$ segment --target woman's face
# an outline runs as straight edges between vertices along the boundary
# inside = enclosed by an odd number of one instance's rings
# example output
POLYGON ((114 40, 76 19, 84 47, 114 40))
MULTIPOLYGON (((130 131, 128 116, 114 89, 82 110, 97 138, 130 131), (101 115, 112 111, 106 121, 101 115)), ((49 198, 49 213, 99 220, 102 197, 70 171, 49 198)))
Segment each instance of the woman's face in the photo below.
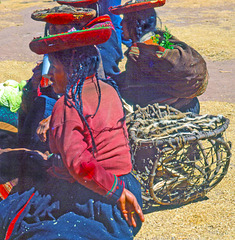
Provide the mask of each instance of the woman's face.
POLYGON ((55 93, 60 94, 64 94, 66 91, 67 81, 67 75, 64 68, 63 64, 59 61, 53 57, 49 55, 50 67, 49 72, 48 74, 52 83, 52 87, 53 87, 55 93))

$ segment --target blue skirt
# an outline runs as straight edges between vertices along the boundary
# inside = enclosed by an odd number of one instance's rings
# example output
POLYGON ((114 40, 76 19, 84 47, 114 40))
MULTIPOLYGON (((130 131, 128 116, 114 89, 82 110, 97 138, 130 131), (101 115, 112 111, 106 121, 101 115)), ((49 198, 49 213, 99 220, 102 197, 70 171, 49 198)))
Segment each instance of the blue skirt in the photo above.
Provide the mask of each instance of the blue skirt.
MULTIPOLYGON (((37 240, 44 239, 50 240, 54 239, 73 240, 82 239, 84 240, 89 239, 93 240, 132 239, 137 233, 141 226, 141 221, 137 218, 137 228, 130 227, 124 219, 116 204, 112 205, 103 197, 89 190, 78 183, 71 183, 51 177, 45 182, 38 183, 37 191, 33 188, 20 194, 18 193, 11 195, 6 199, 0 202, 0 239, 4 239, 7 235, 11 235, 8 239, 33 239, 37 240)), ((120 177, 125 183, 126 188, 132 192, 136 197, 141 207, 142 205, 140 184, 131 173, 120 177)))

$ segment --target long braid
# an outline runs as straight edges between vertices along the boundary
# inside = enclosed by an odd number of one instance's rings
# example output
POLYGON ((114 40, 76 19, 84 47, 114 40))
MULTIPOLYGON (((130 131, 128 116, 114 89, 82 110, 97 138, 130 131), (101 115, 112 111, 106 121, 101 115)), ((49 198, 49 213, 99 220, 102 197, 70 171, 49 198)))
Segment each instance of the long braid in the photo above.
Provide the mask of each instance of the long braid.
MULTIPOLYGON (((83 112, 82 91, 85 80, 89 75, 89 69, 90 65, 94 60, 93 58, 87 57, 79 64, 79 68, 76 66, 72 66, 73 72, 70 77, 68 74, 68 84, 66 90, 65 100, 65 104, 71 104, 78 112, 83 121, 88 129, 89 132, 91 137, 92 145, 92 149, 93 155, 97 150, 92 132, 92 131, 87 121, 88 116, 84 116, 83 112)), ((99 100, 98 105, 99 107, 101 98, 100 95, 100 90, 99 93, 99 100)), ((97 108, 96 112, 98 111, 98 106, 97 108)), ((74 63, 71 64, 74 65, 74 63)))
MULTIPOLYGON (((97 55, 97 49, 93 46, 88 46, 90 47, 85 47, 72 49, 50 53, 53 57, 62 63, 67 73, 67 80, 68 80, 65 93, 65 99, 64 97, 65 104, 74 107, 77 111, 82 120, 90 133, 92 145, 92 150, 93 156, 95 151, 97 151, 92 131, 87 121, 87 117, 84 116, 83 112, 82 91, 85 79, 89 76, 97 71, 99 61, 99 57, 97 55)), ((100 102, 100 95, 99 100, 100 102)))
POLYGON ((99 82, 98 73, 97 71, 95 75, 96 75, 96 81, 98 89, 98 103, 95 113, 91 115, 86 115, 86 118, 90 117, 93 118, 96 114, 99 108, 101 100, 101 91, 99 82))
MULTIPOLYGON (((93 155, 97 150, 92 131, 87 121, 89 117, 93 118, 96 114, 99 108, 101 101, 101 90, 99 81, 101 80, 110 85, 115 89, 120 99, 121 100, 121 96, 116 83, 113 79, 109 78, 110 79, 98 79, 97 72, 99 60, 99 56, 97 53, 97 49, 93 46, 94 47, 85 47, 79 48, 72 50, 68 50, 61 52, 57 52, 53 53, 54 57, 58 59, 62 62, 64 66, 67 73, 67 77, 68 81, 66 88, 65 99, 65 104, 74 107, 77 111, 82 120, 86 126, 89 132, 91 137, 92 147, 92 151, 93 155), (84 84, 86 78, 95 73, 96 75, 96 81, 98 92, 98 102, 96 110, 94 114, 84 116, 83 112, 82 91, 84 84)), ((119 120, 123 123, 125 119, 125 112, 122 101, 121 101, 123 110, 123 118, 119 120)))

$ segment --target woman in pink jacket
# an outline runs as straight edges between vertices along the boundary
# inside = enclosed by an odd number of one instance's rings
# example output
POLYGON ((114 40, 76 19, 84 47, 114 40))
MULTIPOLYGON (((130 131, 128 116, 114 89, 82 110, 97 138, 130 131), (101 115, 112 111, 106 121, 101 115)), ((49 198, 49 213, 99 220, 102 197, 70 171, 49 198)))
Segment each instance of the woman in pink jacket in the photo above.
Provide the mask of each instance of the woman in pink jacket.
MULTIPOLYGON (((112 80, 108 81, 102 81, 97 78, 96 73, 99 61, 98 51, 94 44, 105 42, 111 34, 111 27, 107 26, 93 27, 89 28, 35 39, 30 43, 31 50, 39 54, 48 54, 50 62, 49 76, 55 93, 64 95, 56 103, 53 109, 50 125, 50 147, 52 154, 46 162, 41 156, 24 156, 20 169, 27 173, 27 169, 34 165, 44 165, 47 170, 46 174, 40 167, 28 172, 34 175, 44 175, 39 179, 27 182, 28 191, 24 191, 21 195, 15 194, 0 202, 0 237, 26 239, 91 239, 132 239, 140 229, 144 217, 141 208, 142 203, 140 184, 131 173, 132 167, 130 151, 124 113, 120 97, 115 84, 112 80), (30 189, 31 184, 39 191, 35 192, 34 188, 30 189), (48 195, 42 198, 41 194, 48 195)), ((20 176, 21 180, 28 176, 20 176)))

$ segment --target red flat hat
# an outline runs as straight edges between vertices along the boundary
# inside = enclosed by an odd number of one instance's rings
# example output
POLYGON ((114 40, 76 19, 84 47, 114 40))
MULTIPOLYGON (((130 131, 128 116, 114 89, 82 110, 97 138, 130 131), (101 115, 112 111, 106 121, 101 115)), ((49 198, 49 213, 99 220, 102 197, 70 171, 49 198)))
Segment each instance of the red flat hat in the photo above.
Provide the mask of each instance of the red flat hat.
POLYGON ((58 3, 62 5, 62 4, 69 5, 75 7, 87 7, 87 6, 92 4, 98 2, 98 0, 57 0, 58 3))
POLYGON ((85 27, 86 28, 94 28, 105 27, 109 27, 114 30, 115 30, 115 29, 111 20, 109 16, 110 15, 105 14, 107 15, 103 15, 96 18, 89 22, 85 27))
POLYGON ((110 7, 109 10, 112 13, 117 15, 124 14, 132 12, 135 12, 143 10, 150 8, 153 8, 162 6, 165 4, 166 0, 133 0, 121 5, 113 7, 110 7))
POLYGON ((62 5, 64 6, 55 7, 50 9, 38 10, 32 13, 31 18, 37 21, 44 21, 53 24, 69 24, 73 23, 75 24, 83 22, 84 24, 82 25, 84 25, 93 19, 96 15, 96 11, 92 9, 88 8, 76 8, 76 9, 70 6, 66 6, 62 5))
POLYGON ((69 32, 53 35, 48 35, 50 36, 36 38, 31 41, 29 45, 30 49, 34 52, 38 54, 44 54, 64 50, 77 47, 81 47, 91 45, 96 45, 101 44, 105 42, 110 38, 112 31, 113 26, 111 21, 109 17, 105 16, 103 18, 101 17, 98 18, 89 23, 85 29, 76 31, 69 32))

